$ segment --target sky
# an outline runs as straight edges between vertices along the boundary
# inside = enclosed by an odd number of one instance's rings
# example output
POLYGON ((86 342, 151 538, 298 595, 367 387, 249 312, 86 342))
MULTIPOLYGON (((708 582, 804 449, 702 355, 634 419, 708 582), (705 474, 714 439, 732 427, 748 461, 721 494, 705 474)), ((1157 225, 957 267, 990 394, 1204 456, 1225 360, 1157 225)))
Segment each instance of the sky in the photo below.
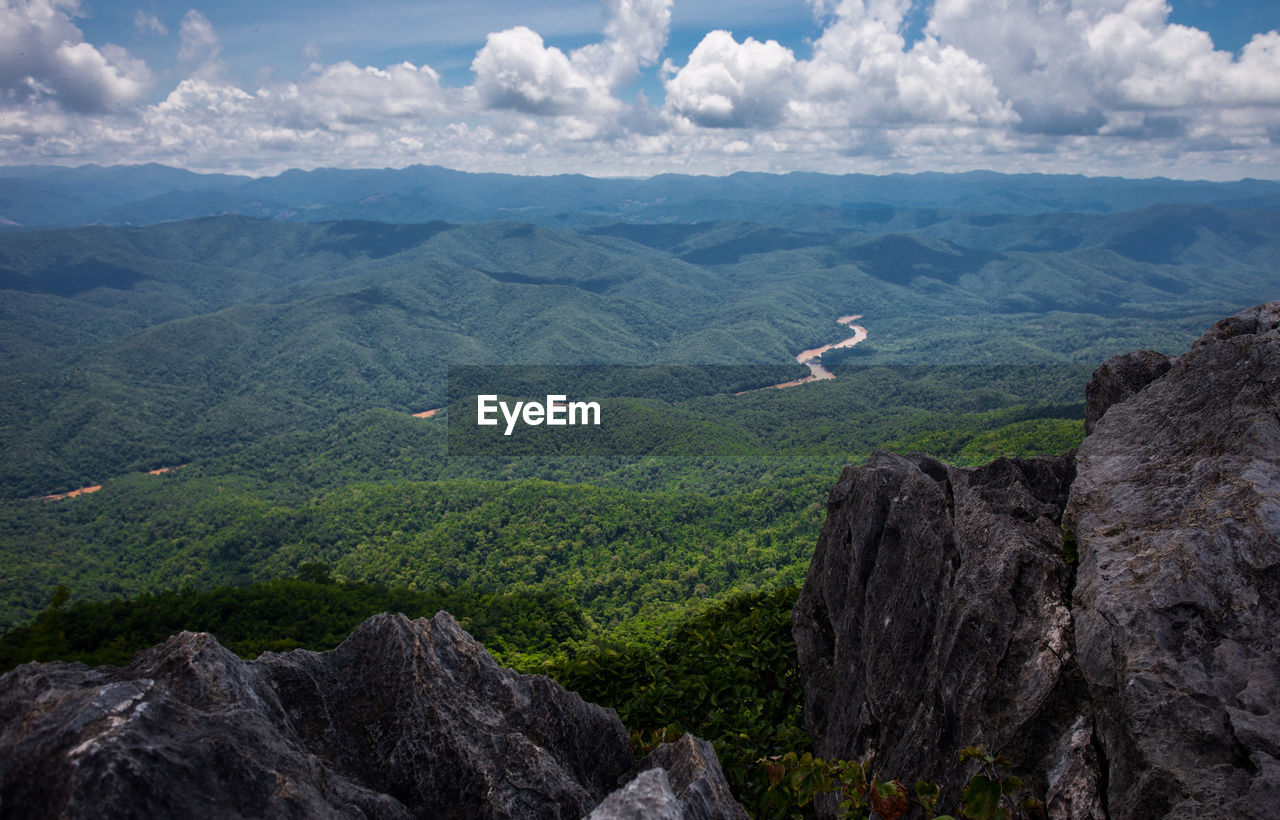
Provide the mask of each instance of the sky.
POLYGON ((712 0, 470 0, 286 0, 277 3, 236 0, 0 0, 0 164, 160 163, 197 171, 264 175, 292 168, 382 168, 421 164, 518 174, 582 173, 597 176, 650 176, 658 173, 995 171, 1208 179, 1280 178, 1280 3, 1270 0, 771 0, 735 4, 712 0))

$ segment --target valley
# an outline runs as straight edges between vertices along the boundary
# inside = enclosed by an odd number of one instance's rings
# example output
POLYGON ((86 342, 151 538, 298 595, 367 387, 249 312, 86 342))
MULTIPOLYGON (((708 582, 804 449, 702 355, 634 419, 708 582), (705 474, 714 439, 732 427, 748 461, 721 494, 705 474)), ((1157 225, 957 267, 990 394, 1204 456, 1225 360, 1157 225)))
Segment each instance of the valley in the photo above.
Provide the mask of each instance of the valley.
MULTIPOLYGON (((855 332, 855 336, 817 348, 803 351, 796 356, 796 361, 807 366, 811 372, 810 378, 796 383, 805 383, 812 380, 830 380, 835 378, 834 374, 822 365, 821 360, 824 354, 832 350, 848 349, 866 340, 869 332, 863 327, 851 324, 856 320, 862 318, 861 315, 851 315, 838 318, 837 324, 846 325, 855 332)), ((792 386, 792 382, 788 384, 775 387, 792 386)))
MULTIPOLYGON (((821 364, 821 356, 832 350, 849 348, 867 339, 867 331, 864 327, 852 325, 853 321, 860 319, 861 315, 850 315, 837 318, 837 324, 846 325, 855 331, 855 335, 838 342, 803 351, 795 356, 795 360, 809 369, 810 375, 805 377, 755 389, 785 389, 824 380, 833 380, 835 375, 821 364)), ((735 395, 744 395, 755 390, 735 392, 735 395)))
POLYGON ((447 363, 783 363, 828 341, 828 304, 857 304, 876 319, 876 336, 853 347, 828 351, 822 365, 1034 362, 1087 365, 1120 348, 1174 348, 1208 321, 1274 292, 1273 263, 1280 227, 1271 212, 1168 208, 1111 215, 1056 214, 995 222, 957 215, 914 233, 805 234, 743 223, 554 230, 506 223, 408 225, 278 223, 227 216, 139 228, 99 228, 11 234, 0 239, 0 265, 21 288, 0 291, 6 391, 1 400, 6 457, 0 467, 0 491, 12 498, 63 492, 122 473, 229 453, 275 435, 318 430, 342 417, 379 408, 411 413, 441 403, 447 363), (59 258, 76 271, 74 293, 49 283, 47 273, 59 258), (1164 250, 1142 245, 1158 235, 1172 238, 1164 250))
MULTIPOLYGON (((294 648, 329 649, 373 611, 448 608, 505 663, 554 676, 617 706, 629 721, 659 713, 783 749, 807 749, 795 687, 772 684, 751 697, 769 705, 769 719, 660 700, 652 668, 697 690, 703 669, 734 670, 723 652, 767 655, 780 679, 796 681, 788 618, 822 531, 827 496, 844 467, 893 453, 926 453, 956 467, 1074 450, 1084 440, 1085 384, 1104 358, 1134 349, 1183 351, 1217 319, 1280 294, 1280 187, 1272 183, 1193 184, 988 176, 876 179, 738 175, 701 181, 470 180, 427 168, 399 174, 316 172, 254 182, 254 208, 228 193, 216 215, 204 213, 201 196, 168 191, 160 202, 130 197, 127 172, 110 210, 86 187, 80 217, 105 223, 53 225, 52 210, 12 211, 0 242, 0 661, 58 657, 115 663, 181 629, 209 629, 240 655, 294 648), (608 395, 600 434, 574 445, 466 451, 449 380, 467 367, 510 377, 525 397, 569 394, 594 379, 608 395), (490 219, 517 186, 528 200, 559 203, 521 210, 522 223, 490 219), (374 198, 413 181, 417 193, 374 198)), ((717 743, 744 771, 760 750, 717 743)), ((38 182, 50 197, 63 195, 70 173, 38 182)), ((763 801, 760 783, 733 783, 763 801)), ((232 193, 240 181, 208 180, 232 193)))

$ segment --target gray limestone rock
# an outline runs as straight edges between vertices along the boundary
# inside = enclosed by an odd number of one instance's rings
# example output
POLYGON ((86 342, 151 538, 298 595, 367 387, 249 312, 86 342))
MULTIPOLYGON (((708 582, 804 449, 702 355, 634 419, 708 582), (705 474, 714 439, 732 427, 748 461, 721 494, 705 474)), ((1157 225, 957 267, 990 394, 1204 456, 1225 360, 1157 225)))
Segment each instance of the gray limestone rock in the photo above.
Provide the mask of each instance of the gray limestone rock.
POLYGON ((581 818, 631 766, 630 744, 616 713, 588 704, 544 677, 521 675, 501 667, 444 612, 430 620, 381 615, 368 619, 334 652, 268 654, 244 663, 206 634, 183 633, 140 655, 127 667, 90 669, 78 664, 26 664, 0 677, 0 816, 288 817, 581 818))
POLYGON ((999 462, 967 472, 925 458, 877 454, 865 467, 847 468, 831 495, 828 516, 793 619, 806 692, 806 718, 819 755, 866 759, 884 776, 936 779, 953 798, 963 777, 952 758, 954 748, 974 742, 1017 760, 1053 818, 1280 817, 1280 500, 1280 301, 1222 320, 1178 359, 1146 351, 1111 359, 1097 371, 1087 391, 1088 435, 1076 458, 999 462), (1059 519, 1073 534, 1079 557, 1077 579, 1056 550, 1059 519))
POLYGON ((1085 389, 1085 435, 1091 434, 1098 421, 1112 405, 1117 404, 1136 394, 1151 382, 1168 372, 1177 358, 1149 350, 1140 350, 1110 358, 1095 370, 1085 389))
POLYGON ((1097 752, 1097 742, 1091 712, 1081 714, 1061 739, 1058 747, 1052 756, 1052 764, 1047 773, 1046 811, 1050 820, 1105 820, 1108 816, 1103 807, 1104 791, 1102 787, 1102 774, 1097 752))
POLYGON ((660 745, 638 764, 637 769, 642 771, 660 766, 667 774, 672 787, 682 807, 682 816, 688 820, 747 820, 748 814, 733 797, 711 743, 686 733, 673 742, 660 745))
POLYGON ((608 797, 590 816, 590 820, 626 820, 630 818, 678 818, 682 820, 748 820, 748 815, 732 795, 711 743, 686 733, 675 741, 658 746, 639 763, 631 774, 635 778, 608 797))
POLYGON ((977 469, 957 469, 921 455, 902 456, 879 452, 864 466, 845 469, 830 495, 827 517, 792 621, 805 688, 806 722, 819 757, 873 761, 874 770, 883 778, 931 779, 943 788, 944 801, 955 801, 970 771, 957 763, 956 750, 972 744, 1003 753, 1019 763, 1029 785, 1043 796, 1060 742, 1087 710, 1083 684, 1072 661, 1071 568, 1064 559, 1060 518, 1074 472, 1071 456, 1016 460, 1002 459, 977 469))
POLYGON ((673 791, 665 770, 656 768, 643 771, 625 786, 612 793, 588 815, 588 820, 686 820, 681 803, 673 791))
POLYGON ((1108 768, 1107 806, 1112 817, 1277 817, 1280 791, 1280 534, 1280 302, 1272 302, 1219 322, 1161 377, 1124 402, 1111 407, 1081 447, 1067 517, 1080 545, 1080 563, 1075 605, 1077 656, 1091 693, 1108 768))

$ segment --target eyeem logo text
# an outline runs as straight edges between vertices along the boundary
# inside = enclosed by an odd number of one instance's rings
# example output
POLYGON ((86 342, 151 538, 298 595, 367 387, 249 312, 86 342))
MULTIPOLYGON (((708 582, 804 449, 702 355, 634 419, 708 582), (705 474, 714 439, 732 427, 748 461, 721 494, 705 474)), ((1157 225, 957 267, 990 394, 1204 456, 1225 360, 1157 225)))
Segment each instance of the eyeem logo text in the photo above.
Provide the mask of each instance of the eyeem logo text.
POLYGON ((568 402, 565 395, 547 394, 545 403, 516 401, 513 406, 504 401, 498 401, 497 394, 482 394, 477 396, 477 426, 497 426, 499 421, 496 415, 499 411, 506 422, 504 436, 510 436, 519 420, 530 427, 545 424, 549 426, 584 425, 600 425, 600 405, 596 402, 568 402))

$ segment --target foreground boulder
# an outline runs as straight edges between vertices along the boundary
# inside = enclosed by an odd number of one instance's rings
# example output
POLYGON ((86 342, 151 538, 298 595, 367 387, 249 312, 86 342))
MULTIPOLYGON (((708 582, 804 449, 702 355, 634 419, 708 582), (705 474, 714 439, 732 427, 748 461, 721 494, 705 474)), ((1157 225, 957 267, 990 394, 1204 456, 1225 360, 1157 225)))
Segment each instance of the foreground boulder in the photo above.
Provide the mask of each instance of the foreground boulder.
POLYGON ((806 696, 806 721, 818 755, 871 761, 881 776, 937 781, 952 806, 969 771, 956 764, 956 749, 975 743, 1011 757, 1052 818, 1276 817, 1280 799, 1280 471, 1280 301, 1247 310, 1217 324, 1180 358, 1143 351, 1110 360, 1096 372, 1087 392, 1089 433, 1077 456, 996 462, 975 470, 954 469, 922 456, 875 455, 866 466, 846 469, 831 495, 826 521, 793 620, 806 696))
POLYGON ((123 817, 287 817, 580 818, 589 813, 633 765, 629 741, 616 713, 587 703, 550 680, 502 669, 450 616, 442 612, 429 621, 382 614, 367 620, 334 652, 267 653, 254 662, 242 661, 205 634, 183 633, 140 655, 127 667, 90 669, 78 664, 26 664, 0 678, 0 812, 6 816, 123 817))
POLYGON ((1075 610, 1078 656, 1095 710, 1108 766, 1108 804, 1115 817, 1277 817, 1280 802, 1280 301, 1250 309, 1217 324, 1163 375, 1126 400, 1109 408, 1081 447, 1067 517, 1081 548, 1075 610))
MULTIPOLYGON (((997 461, 977 469, 958 469, 926 457, 877 453, 862 467, 846 468, 831 494, 826 521, 793 617, 799 664, 805 683, 806 721, 817 755, 830 759, 873 760, 877 771, 889 777, 928 777, 942 786, 946 802, 957 799, 967 777, 954 752, 967 745, 983 744, 1024 762, 1057 753, 1060 739, 1087 713, 1082 682, 1071 661, 1070 567, 1064 558, 1060 520, 1074 470, 1069 456, 997 461)), ((1029 770, 1042 794, 1047 788, 1048 761, 1029 770)))

